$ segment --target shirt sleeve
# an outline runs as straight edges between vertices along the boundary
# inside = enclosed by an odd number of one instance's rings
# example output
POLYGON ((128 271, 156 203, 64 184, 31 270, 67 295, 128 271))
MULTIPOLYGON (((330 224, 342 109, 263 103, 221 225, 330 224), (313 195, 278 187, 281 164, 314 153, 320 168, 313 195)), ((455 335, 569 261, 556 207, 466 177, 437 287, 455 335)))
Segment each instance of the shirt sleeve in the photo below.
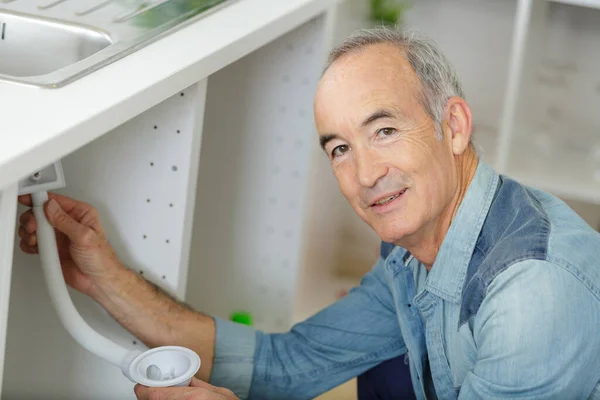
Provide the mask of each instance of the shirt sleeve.
POLYGON ((215 344, 213 365, 210 377, 209 383, 215 386, 228 388, 233 391, 236 395, 242 399, 246 399, 248 395, 253 373, 257 331, 251 327, 214 317, 216 330, 216 340, 215 344))
POLYGON ((459 399, 579 399, 588 397, 600 379, 600 341, 597 336, 600 331, 600 301, 586 285, 585 277, 574 275, 565 268, 543 260, 527 260, 514 265, 498 276, 490 286, 473 325, 474 339, 478 349, 475 367, 467 376, 460 390, 459 399))
POLYGON ((305 321, 297 324, 287 333, 269 334, 225 321, 217 320, 217 333, 213 371, 211 375, 211 384, 229 388, 242 399, 310 399, 358 375, 383 361, 404 354, 406 350, 395 312, 393 297, 385 280, 384 262, 381 258, 375 266, 348 295, 305 321))

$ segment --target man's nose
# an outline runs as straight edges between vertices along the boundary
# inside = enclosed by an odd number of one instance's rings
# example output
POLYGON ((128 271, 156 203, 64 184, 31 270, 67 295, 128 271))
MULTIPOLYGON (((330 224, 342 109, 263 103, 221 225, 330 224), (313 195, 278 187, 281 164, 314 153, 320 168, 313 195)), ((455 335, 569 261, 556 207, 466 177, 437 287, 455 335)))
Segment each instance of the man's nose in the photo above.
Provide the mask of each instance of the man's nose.
POLYGON ((374 186, 380 178, 386 175, 388 169, 381 156, 377 154, 376 150, 365 148, 355 152, 355 157, 357 176, 359 182, 363 187, 367 187, 369 188, 374 186))

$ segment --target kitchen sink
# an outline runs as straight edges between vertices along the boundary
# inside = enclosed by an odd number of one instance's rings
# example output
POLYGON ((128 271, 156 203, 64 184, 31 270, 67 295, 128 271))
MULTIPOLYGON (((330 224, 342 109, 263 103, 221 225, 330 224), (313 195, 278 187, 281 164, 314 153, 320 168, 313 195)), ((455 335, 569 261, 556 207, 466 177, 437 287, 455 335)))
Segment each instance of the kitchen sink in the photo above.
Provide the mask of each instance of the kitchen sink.
POLYGON ((20 78, 49 74, 85 59, 112 44, 112 40, 106 32, 80 25, 60 22, 8 12, 0 12, 0 74, 20 78))
POLYGON ((0 81, 46 88, 58 88, 76 80, 117 60, 190 23, 236 0, 5 0, 0 0, 0 81))

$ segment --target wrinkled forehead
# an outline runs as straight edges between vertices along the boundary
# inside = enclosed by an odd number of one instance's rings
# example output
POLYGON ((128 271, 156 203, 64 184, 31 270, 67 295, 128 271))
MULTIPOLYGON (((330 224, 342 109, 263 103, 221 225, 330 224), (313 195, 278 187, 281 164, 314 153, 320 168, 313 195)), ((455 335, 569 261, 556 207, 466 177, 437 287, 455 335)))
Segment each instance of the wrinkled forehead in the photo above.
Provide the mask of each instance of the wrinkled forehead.
POLYGON ((323 75, 317 89, 315 97, 315 114, 317 118, 327 115, 332 116, 342 114, 346 112, 355 115, 362 109, 366 107, 382 107, 405 108, 414 104, 418 101, 419 80, 401 49, 389 44, 377 44, 361 49, 352 51, 334 62, 323 75))

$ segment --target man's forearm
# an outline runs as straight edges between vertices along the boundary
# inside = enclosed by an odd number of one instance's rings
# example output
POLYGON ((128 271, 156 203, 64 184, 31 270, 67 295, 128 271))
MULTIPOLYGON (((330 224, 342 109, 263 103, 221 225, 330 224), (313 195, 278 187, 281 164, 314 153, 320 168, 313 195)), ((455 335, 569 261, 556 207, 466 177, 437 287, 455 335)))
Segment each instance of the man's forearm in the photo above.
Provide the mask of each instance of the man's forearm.
POLYGON ((100 283, 93 296, 120 324, 150 347, 154 347, 166 345, 176 345, 189 348, 197 352, 201 358, 202 366, 197 376, 204 381, 208 381, 212 369, 215 339, 215 324, 213 318, 197 312, 178 302, 163 292, 156 286, 145 280, 134 272, 124 268, 119 270, 118 275, 111 278, 109 283, 104 284, 100 283))

